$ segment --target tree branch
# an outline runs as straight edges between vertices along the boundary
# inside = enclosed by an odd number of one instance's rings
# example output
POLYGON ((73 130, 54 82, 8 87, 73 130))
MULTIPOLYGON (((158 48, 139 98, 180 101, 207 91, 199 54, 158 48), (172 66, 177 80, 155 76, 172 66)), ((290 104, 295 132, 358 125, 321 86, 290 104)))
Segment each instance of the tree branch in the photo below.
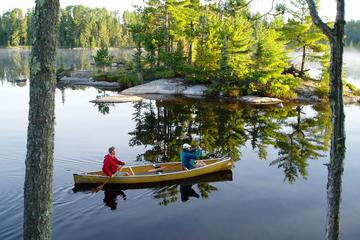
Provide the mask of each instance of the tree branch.
POLYGON ((267 12, 257 17, 253 18, 250 19, 254 21, 255 21, 260 19, 265 16, 270 14, 272 11, 274 7, 274 4, 275 0, 272 0, 272 2, 271 9, 267 12))
POLYGON ((328 26, 327 24, 322 21, 318 14, 314 0, 306 0, 307 3, 309 7, 311 17, 315 25, 318 26, 329 39, 333 39, 334 38, 334 34, 333 29, 328 26))

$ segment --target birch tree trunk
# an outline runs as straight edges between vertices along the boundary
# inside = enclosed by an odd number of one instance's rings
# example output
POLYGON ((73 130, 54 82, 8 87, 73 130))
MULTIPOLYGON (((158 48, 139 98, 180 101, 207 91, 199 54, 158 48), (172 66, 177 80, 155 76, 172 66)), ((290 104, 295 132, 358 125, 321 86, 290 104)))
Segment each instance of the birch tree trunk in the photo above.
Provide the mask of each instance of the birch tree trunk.
POLYGON ((51 239, 52 197, 53 156, 54 140, 54 103, 56 80, 55 78, 57 26, 59 17, 59 0, 36 0, 36 4, 34 18, 34 41, 31 55, 30 70, 30 101, 28 123, 26 166, 24 189, 24 220, 23 231, 24 239, 51 239))
POLYGON ((342 75, 343 53, 343 41, 344 37, 345 13, 344 9, 345 1, 343 0, 336 0, 337 6, 337 13, 334 27, 331 28, 321 20, 318 14, 314 0, 306 0, 308 4, 311 16, 313 21, 324 33, 329 38, 331 50, 330 69, 329 68, 330 76, 330 100, 332 115, 332 124, 333 130, 331 139, 330 162, 328 166, 327 202, 326 238, 332 240, 339 239, 339 225, 340 213, 341 191, 343 168, 343 164, 345 156, 345 140, 344 119, 345 119, 343 103, 343 88, 342 75))

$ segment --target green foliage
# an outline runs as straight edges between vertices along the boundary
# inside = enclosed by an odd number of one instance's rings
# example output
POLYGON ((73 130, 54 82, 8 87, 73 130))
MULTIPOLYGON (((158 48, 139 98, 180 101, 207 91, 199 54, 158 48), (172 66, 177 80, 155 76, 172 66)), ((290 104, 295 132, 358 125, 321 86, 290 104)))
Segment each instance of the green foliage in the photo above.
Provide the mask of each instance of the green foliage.
POLYGON ((102 46, 112 46, 117 47, 121 46, 123 37, 121 33, 122 31, 119 17, 116 12, 110 12, 103 8, 97 8, 93 9, 80 5, 75 6, 69 6, 61 10, 59 29, 59 45, 65 47, 79 47, 92 48, 102 46))
POLYGON ((120 88, 127 88, 142 84, 142 79, 139 79, 138 74, 134 72, 128 71, 125 69, 119 69, 112 71, 108 72, 100 71, 92 75, 92 78, 97 81, 102 81, 117 82, 120 84, 120 88))
POLYGON ((252 52, 255 41, 252 27, 250 22, 244 16, 238 15, 233 19, 229 19, 223 22, 222 31, 222 35, 228 36, 228 64, 231 70, 231 75, 233 75, 240 80, 249 74, 251 63, 252 65, 252 52))
POLYGON ((153 80, 165 78, 174 78, 176 75, 175 71, 171 69, 164 67, 157 67, 159 68, 147 69, 142 72, 143 74, 144 80, 153 80))
POLYGON ((353 84, 346 82, 344 82, 344 95, 351 96, 360 96, 360 88, 357 87, 353 84))
POLYGON ((328 59, 330 58, 330 54, 328 50, 327 50, 324 55, 321 62, 321 67, 322 65, 321 72, 321 78, 319 83, 315 90, 315 94, 321 98, 326 98, 329 96, 330 86, 329 82, 330 80, 330 76, 329 69, 330 63, 328 59))
POLYGON ((283 29, 283 33, 284 39, 288 41, 288 47, 293 50, 301 52, 301 62, 299 67, 300 73, 300 77, 305 77, 305 69, 306 61, 319 62, 319 63, 323 62, 323 56, 328 50, 328 42, 327 38, 318 27, 313 24, 311 18, 307 4, 305 0, 292 0, 291 2, 290 11, 292 16, 284 26, 283 29))
POLYGON ((22 10, 18 8, 16 8, 11 11, 4 12, 2 16, 0 16, 0 45, 5 46, 15 46, 15 47, 27 44, 28 34, 27 30, 28 20, 27 16, 25 16, 22 10))
MULTIPOLYGON (((60 18, 58 40, 60 47, 66 47, 73 48, 77 47, 92 48, 103 46, 122 47, 129 47, 134 46, 128 27, 129 24, 135 24, 138 20, 137 13, 125 11, 123 14, 123 23, 120 22, 120 17, 117 11, 110 12, 104 8, 97 8, 93 9, 80 5, 75 6, 69 6, 60 10, 60 18)), ((16 8, 15 10, 4 12, 0 17, 0 46, 23 46, 32 44, 32 20, 34 13, 34 9, 29 9, 25 16, 21 9, 16 8)))
POLYGON ((176 70, 180 70, 185 63, 186 59, 184 55, 184 46, 183 41, 180 40, 177 42, 176 51, 168 57, 168 59, 165 64, 170 66, 170 67, 176 71, 176 70))
POLYGON ((136 73, 131 73, 123 76, 119 79, 117 80, 121 87, 123 88, 127 88, 135 86, 143 83, 142 79, 139 79, 138 74, 136 73))
MULTIPOLYGON (((136 79, 140 82, 144 79, 149 80, 161 78, 184 77, 187 83, 193 84, 200 83, 209 85, 209 93, 235 97, 246 94, 283 97, 293 97, 295 88, 299 80, 290 75, 281 74, 289 67, 286 49, 296 52, 302 51, 302 59, 299 76, 306 79, 305 61, 315 61, 321 63, 323 75, 317 90, 319 95, 326 96, 328 77, 327 69, 328 63, 328 47, 326 37, 312 24, 305 0, 292 0, 288 10, 283 5, 275 7, 280 15, 286 11, 290 14, 286 24, 279 14, 275 17, 252 16, 247 0, 200 1, 196 0, 147 0, 143 7, 137 7, 135 11, 124 11, 121 22, 118 12, 110 12, 103 8, 92 9, 81 5, 67 7, 61 10, 58 39, 61 47, 78 47, 93 48, 101 46, 94 59, 98 67, 108 66, 113 60, 108 51, 108 47, 130 47, 134 49, 133 58, 125 63, 125 73, 115 72, 94 74, 95 79, 110 81, 124 81, 124 85, 137 84, 136 79)), ((17 46, 31 43, 31 26, 33 10, 29 10, 25 16, 18 8, 4 13, 0 17, 0 45, 17 46)))
POLYGON ((202 69, 201 68, 185 66, 184 70, 185 74, 185 79, 186 83, 191 84, 210 84, 211 82, 214 78, 213 77, 215 73, 215 71, 211 71, 202 69))
POLYGON ((154 76, 156 79, 165 78, 171 78, 175 77, 175 73, 174 70, 168 69, 160 71, 159 70, 154 72, 154 76))
POLYGON ((213 71, 219 68, 219 61, 221 52, 221 48, 222 40, 220 37, 221 25, 221 20, 217 18, 216 14, 209 14, 205 16, 201 16, 199 20, 199 28, 200 34, 199 39, 196 46, 196 55, 195 66, 204 70, 213 71))
POLYGON ((298 84, 298 80, 291 75, 283 75, 284 68, 289 65, 285 48, 285 42, 280 40, 280 32, 275 29, 276 25, 272 25, 267 27, 259 23, 256 35, 257 37, 257 42, 256 51, 254 55, 254 63, 252 68, 253 70, 249 77, 251 80, 249 86, 248 93, 267 96, 280 97, 293 97, 295 94, 293 90, 298 84))
POLYGON ((108 48, 109 47, 104 46, 97 50, 95 57, 94 55, 93 58, 95 62, 96 66, 101 67, 109 66, 112 62, 114 57, 109 55, 108 48))

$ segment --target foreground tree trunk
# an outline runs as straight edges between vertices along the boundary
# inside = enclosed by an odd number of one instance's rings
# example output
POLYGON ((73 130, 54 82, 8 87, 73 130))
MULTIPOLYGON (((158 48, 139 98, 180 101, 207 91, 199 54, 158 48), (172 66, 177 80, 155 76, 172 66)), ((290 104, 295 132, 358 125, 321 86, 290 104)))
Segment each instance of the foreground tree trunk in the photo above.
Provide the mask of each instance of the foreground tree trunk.
POLYGON ((30 76, 30 100, 27 142, 26 168, 24 188, 24 222, 23 229, 24 239, 51 239, 52 197, 53 156, 54 140, 54 106, 55 88, 56 82, 55 78, 57 26, 59 15, 59 0, 37 0, 35 9, 34 20, 34 41, 32 50, 30 67, 31 71, 30 76))
POLYGON ((306 0, 308 4, 313 22, 321 29, 328 38, 330 42, 331 51, 330 72, 330 101, 332 113, 332 123, 333 131, 331 139, 330 162, 328 166, 327 200, 328 204, 326 227, 326 239, 339 239, 339 224, 340 214, 341 192, 342 177, 343 169, 343 164, 345 156, 345 140, 344 119, 345 119, 343 103, 343 88, 342 75, 343 53, 343 42, 344 36, 345 14, 344 10, 345 0, 336 0, 337 6, 337 13, 334 27, 331 28, 321 20, 318 14, 314 0, 306 0))

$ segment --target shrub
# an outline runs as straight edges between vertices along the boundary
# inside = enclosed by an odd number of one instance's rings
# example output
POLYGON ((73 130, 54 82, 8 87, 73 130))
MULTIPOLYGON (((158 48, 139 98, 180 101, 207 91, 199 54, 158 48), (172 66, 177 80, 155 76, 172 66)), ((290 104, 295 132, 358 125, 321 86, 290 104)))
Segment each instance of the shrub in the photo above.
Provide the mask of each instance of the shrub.
POLYGON ((203 70, 204 69, 186 67, 185 80, 186 83, 191 84, 209 84, 214 80, 216 79, 216 72, 213 71, 203 70))
POLYGON ((172 78, 176 77, 176 74, 174 70, 166 68, 167 67, 157 67, 159 68, 150 69, 146 69, 142 71, 143 76, 144 80, 153 80, 163 78, 172 78))
POLYGON ((330 89, 329 84, 329 75, 330 74, 327 73, 323 74, 322 78, 317 86, 315 90, 315 94, 319 97, 321 98, 325 98, 328 97, 330 89))
POLYGON ((99 72, 94 74, 93 73, 92 77, 94 80, 99 81, 107 81, 107 75, 109 75, 105 72, 99 72))
POLYGON ((106 46, 104 46, 97 50, 95 57, 94 55, 93 58, 95 62, 96 66, 101 67, 109 66, 111 64, 114 57, 113 56, 109 56, 108 49, 106 46))
POLYGON ((142 80, 138 77, 137 73, 130 73, 123 76, 118 81, 119 85, 120 83, 121 88, 127 88, 132 87, 137 85, 142 84, 142 80))
POLYGON ((156 79, 165 78, 174 78, 176 75, 174 70, 170 69, 166 69, 162 70, 159 70, 154 72, 154 76, 156 79))
POLYGON ((269 76, 260 77, 255 80, 249 84, 248 90, 247 94, 255 94, 260 96, 264 96, 284 98, 291 98, 296 96, 294 89, 299 85, 299 79, 289 75, 277 75, 273 78, 266 78, 269 76))

